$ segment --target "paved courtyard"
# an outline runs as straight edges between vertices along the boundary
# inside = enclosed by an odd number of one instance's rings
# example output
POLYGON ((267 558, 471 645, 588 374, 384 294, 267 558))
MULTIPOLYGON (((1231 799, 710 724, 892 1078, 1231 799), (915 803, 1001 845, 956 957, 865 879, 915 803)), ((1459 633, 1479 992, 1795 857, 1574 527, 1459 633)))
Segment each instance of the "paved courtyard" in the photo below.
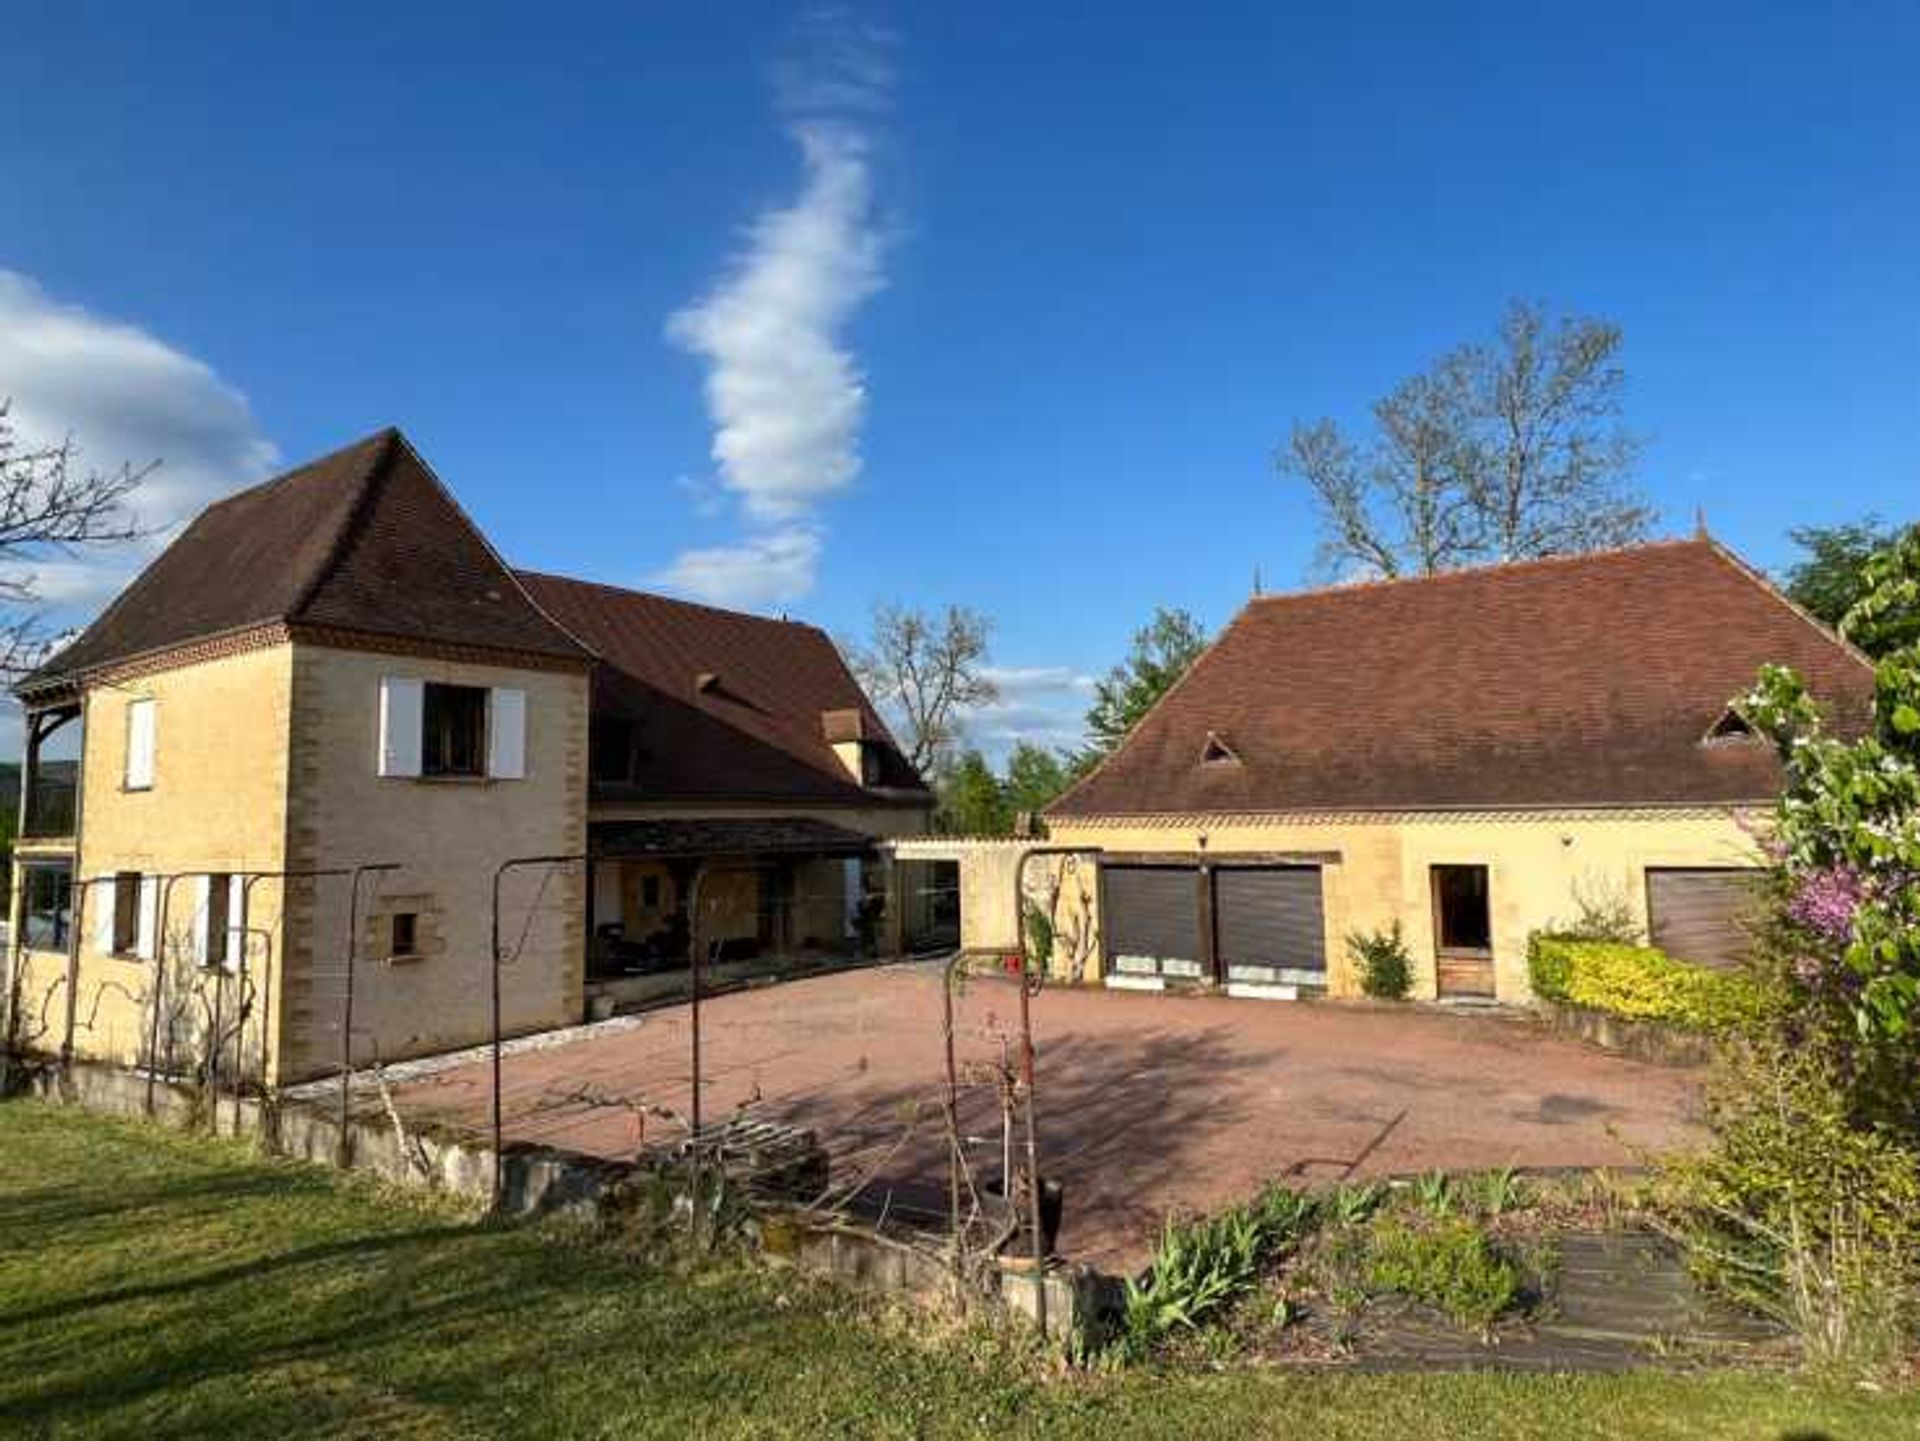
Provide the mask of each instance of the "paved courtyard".
MULTIPOLYGON (((1170 1209, 1212 1209, 1244 1197, 1273 1176, 1315 1181, 1435 1169, 1625 1165, 1692 1134, 1698 1076, 1622 1058, 1549 1035, 1518 1014, 1340 1003, 1299 1004, 1049 988, 1033 999, 1042 1171, 1066 1186, 1061 1252, 1110 1270, 1142 1262, 1170 1209)), ((713 998, 703 1005, 703 1108, 710 1121, 745 1105, 753 1115, 815 1129, 831 1151, 836 1181, 863 1185, 866 1203, 910 1206, 943 1195, 945 1167, 940 971, 922 964, 847 973, 713 998)), ((505 1064, 506 1135, 607 1158, 632 1157, 639 1142, 672 1140, 689 1103, 689 1012, 681 1006, 570 1043, 512 1053, 505 1064)), ((996 1063, 1017 1035, 1018 991, 1006 980, 973 978, 959 1000, 958 1048, 967 1079, 961 1127, 982 1171, 998 1171, 1001 1127, 996 1063)), ((409 1116, 477 1130, 488 1122, 487 1065, 455 1066, 399 1085, 395 1100, 409 1116)))

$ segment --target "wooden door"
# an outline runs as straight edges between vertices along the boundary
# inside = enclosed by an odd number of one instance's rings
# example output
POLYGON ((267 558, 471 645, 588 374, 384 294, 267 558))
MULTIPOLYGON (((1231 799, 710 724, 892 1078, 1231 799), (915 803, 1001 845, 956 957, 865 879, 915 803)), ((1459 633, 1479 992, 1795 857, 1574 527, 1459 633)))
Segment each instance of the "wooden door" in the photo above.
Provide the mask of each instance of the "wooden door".
POLYGON ((1492 999, 1496 996, 1491 933, 1490 879, 1487 867, 1476 865, 1442 865, 1431 867, 1431 889, 1439 997, 1443 999, 1473 998, 1492 999))

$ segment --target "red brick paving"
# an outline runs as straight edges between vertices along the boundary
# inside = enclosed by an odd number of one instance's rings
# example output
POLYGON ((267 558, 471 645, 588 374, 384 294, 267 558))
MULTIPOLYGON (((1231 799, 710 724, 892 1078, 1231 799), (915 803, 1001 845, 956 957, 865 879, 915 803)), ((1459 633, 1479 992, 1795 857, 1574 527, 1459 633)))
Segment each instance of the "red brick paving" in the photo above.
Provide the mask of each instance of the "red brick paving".
MULTIPOLYGON (((1244 1197, 1276 1175, 1314 1180, 1423 1170, 1620 1165, 1691 1135, 1698 1077, 1597 1051, 1547 1034, 1519 1015, 1341 1003, 1298 1004, 1052 988, 1033 1000, 1043 1172, 1065 1183, 1062 1253, 1113 1270, 1142 1261, 1170 1208, 1210 1210, 1244 1197)), ((712 999, 703 1005, 704 1115, 712 1120, 747 1102, 758 1116, 814 1128, 833 1154, 835 1178, 875 1176, 867 1195, 939 1193, 946 1173, 939 1109, 943 1073, 938 969, 906 965, 803 981, 712 999)), ((571 1099, 584 1089, 685 1114, 688 1098, 688 1010, 652 1012, 638 1028, 508 1057, 504 1071, 507 1137, 615 1158, 633 1155, 640 1131, 630 1110, 571 1099)), ((962 1121, 984 1170, 998 1168, 999 1106, 990 1075, 980 1072, 1017 1028, 1017 991, 1002 979, 972 979, 961 1000, 960 1053, 971 1075, 962 1121)), ((487 1066, 447 1070, 401 1087, 395 1097, 410 1115, 478 1130, 488 1123, 487 1066)), ((671 1120, 645 1122, 651 1141, 678 1134, 671 1120)))

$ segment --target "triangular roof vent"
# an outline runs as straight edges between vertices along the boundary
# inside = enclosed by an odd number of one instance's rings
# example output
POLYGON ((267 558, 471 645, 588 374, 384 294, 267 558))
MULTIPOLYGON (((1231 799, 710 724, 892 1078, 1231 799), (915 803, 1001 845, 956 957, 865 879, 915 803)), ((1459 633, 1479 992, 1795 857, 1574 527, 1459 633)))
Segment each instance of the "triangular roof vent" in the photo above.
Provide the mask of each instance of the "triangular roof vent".
POLYGON ((1207 733, 1200 760, 1203 765, 1241 764, 1240 757, 1229 741, 1219 732, 1210 730, 1207 733))
POLYGON ((1704 745, 1719 745, 1757 743, 1762 739, 1749 721, 1734 706, 1729 706, 1707 731, 1701 740, 1704 745))

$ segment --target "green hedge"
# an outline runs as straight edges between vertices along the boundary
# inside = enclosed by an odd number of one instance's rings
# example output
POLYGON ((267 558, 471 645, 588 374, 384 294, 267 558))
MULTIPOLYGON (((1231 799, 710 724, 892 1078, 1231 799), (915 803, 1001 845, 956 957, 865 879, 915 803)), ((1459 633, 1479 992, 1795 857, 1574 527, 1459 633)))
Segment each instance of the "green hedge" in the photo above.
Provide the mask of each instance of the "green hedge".
POLYGON ((1764 1003, 1759 987, 1745 976, 1717 972, 1673 959, 1655 948, 1613 942, 1591 941, 1537 934, 1529 942, 1529 968, 1535 996, 1635 1019, 1656 1020, 1695 1030, 1720 1031, 1749 1022, 1759 1014, 1764 1003))

